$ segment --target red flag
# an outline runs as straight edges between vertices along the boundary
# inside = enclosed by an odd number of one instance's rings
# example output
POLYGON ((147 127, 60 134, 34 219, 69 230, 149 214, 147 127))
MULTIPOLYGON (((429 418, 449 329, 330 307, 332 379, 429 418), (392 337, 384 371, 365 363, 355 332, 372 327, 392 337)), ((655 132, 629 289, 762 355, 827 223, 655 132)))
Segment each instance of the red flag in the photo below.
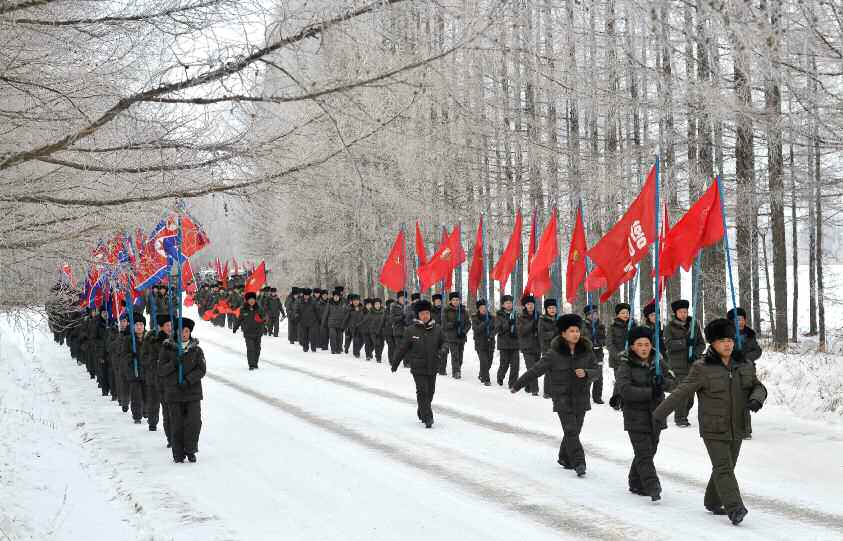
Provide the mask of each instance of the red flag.
POLYGON ((607 287, 607 281, 605 275, 599 267, 594 267, 590 273, 589 272, 585 279, 585 291, 590 292, 607 287))
POLYGON ((620 220, 587 253, 606 277, 607 287, 599 300, 606 302, 622 283, 635 273, 635 265, 647 253, 649 246, 655 239, 655 212, 656 169, 653 165, 641 191, 620 220))
POLYGON ((516 215, 515 224, 512 234, 506 248, 496 264, 491 274, 491 278, 500 282, 501 291, 504 289, 511 273, 521 252, 521 241, 522 217, 519 209, 516 215))
POLYGON ((557 238, 558 223, 557 210, 554 209, 553 216, 543 232, 537 249, 529 264, 528 281, 525 289, 537 297, 542 296, 552 288, 552 281, 550 275, 550 268, 559 256, 559 250, 557 238))
POLYGON ((181 218, 182 226, 182 254, 188 258, 201 250, 210 243, 207 235, 198 224, 189 216, 185 214, 181 218))
POLYGON ((192 307, 194 304, 194 299, 193 295, 189 294, 185 297, 184 301, 184 305, 187 307, 192 307))
POLYGON ((472 294, 476 294, 482 280, 484 259, 483 254, 484 247, 483 244, 483 219, 481 215, 477 231, 472 254, 472 258, 469 269, 468 280, 468 291, 472 294))
POLYGON ((445 278, 458 265, 465 261, 466 257, 460 241, 460 230, 458 225, 444 243, 443 242, 425 265, 420 267, 418 271, 420 281, 422 289, 428 289, 432 284, 445 278))
POLYGON ((390 290, 397 292, 404 289, 406 279, 405 244, 405 238, 404 231, 400 230, 390 252, 382 268, 379 279, 380 283, 390 290))
MULTIPOLYGON (((533 209, 532 219, 532 223, 528 246, 528 261, 527 265, 528 271, 528 275, 531 268, 532 262, 536 252, 537 230, 538 225, 537 222, 537 213, 536 209, 533 209)), ((526 291, 530 291, 529 287, 526 291)))
POLYGON ((189 259, 185 259, 181 269, 182 277, 182 286, 184 291, 188 294, 195 294, 198 288, 196 284, 195 279, 189 259))
POLYGON ((266 282, 265 267, 265 262, 263 261, 246 280, 244 288, 244 293, 253 292, 257 293, 266 282))
POLYGON ((725 233, 718 183, 714 182, 706 191, 666 235, 660 261, 660 276, 665 277, 670 277, 677 271, 680 266, 687 271, 692 267, 695 258, 702 249, 717 243, 722 239, 725 233))
POLYGON ((62 272, 68 279, 72 287, 76 287, 77 285, 72 272, 71 266, 65 262, 62 267, 62 272))
POLYGON ((572 234, 568 256, 566 276, 566 298, 567 302, 571 303, 575 302, 577 290, 585 277, 587 272, 586 258, 587 246, 581 206, 577 210, 574 228, 572 234))
MULTIPOLYGON (((667 202, 665 202, 663 215, 660 226, 660 235, 659 233, 660 244, 659 248, 660 262, 663 257, 666 237, 670 231, 669 215, 667 202)), ((660 276, 658 280, 658 289, 657 298, 660 300, 664 289, 666 280, 664 276, 660 276)), ((655 268, 652 274, 655 275, 655 268)))
MULTIPOLYGON (((452 266, 452 270, 449 270, 445 278, 444 289, 445 292, 449 292, 452 288, 453 278, 453 273, 452 271, 454 266, 452 266)), ((443 232, 442 243, 448 243, 449 236, 446 228, 443 228, 443 232)))
POLYGON ((419 268, 427 263, 427 259, 425 246, 423 238, 418 221, 416 223, 415 244, 416 254, 418 261, 419 268))

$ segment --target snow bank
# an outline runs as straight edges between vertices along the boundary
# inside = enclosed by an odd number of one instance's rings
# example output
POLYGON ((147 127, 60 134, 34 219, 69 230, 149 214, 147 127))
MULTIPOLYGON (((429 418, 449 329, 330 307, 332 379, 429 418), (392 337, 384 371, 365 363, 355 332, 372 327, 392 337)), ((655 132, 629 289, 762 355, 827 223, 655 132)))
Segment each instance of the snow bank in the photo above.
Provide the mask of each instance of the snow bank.
POLYGON ((796 415, 810 419, 843 422, 843 358, 832 354, 784 353, 771 353, 764 354, 757 364, 758 375, 769 391, 768 402, 785 406, 796 415))

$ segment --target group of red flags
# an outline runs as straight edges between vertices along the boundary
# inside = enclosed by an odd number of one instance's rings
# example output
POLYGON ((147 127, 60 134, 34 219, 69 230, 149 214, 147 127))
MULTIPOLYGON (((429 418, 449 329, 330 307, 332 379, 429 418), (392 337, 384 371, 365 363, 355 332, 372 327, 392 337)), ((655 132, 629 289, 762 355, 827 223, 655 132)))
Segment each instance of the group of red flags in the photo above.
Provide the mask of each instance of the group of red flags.
MULTIPOLYGON (((256 293, 266 284, 266 277, 265 260, 256 267, 252 266, 252 270, 244 284, 244 293, 252 292, 256 293)), ((202 314, 202 318, 207 321, 218 318, 223 315, 232 314, 239 318, 240 311, 239 307, 234 307, 230 305, 226 299, 220 299, 211 309, 207 310, 202 314)), ((215 269, 219 280, 223 282, 223 287, 227 287, 227 280, 222 279, 228 277, 222 272, 227 270, 227 263, 221 267, 218 258, 215 262, 215 269)), ((237 269, 236 259, 233 267, 237 269)), ((189 306, 194 303, 191 297, 190 302, 189 306)))
MULTIPOLYGON (((656 204, 658 172, 656 164, 650 169, 641 191, 617 223, 589 249, 587 245, 585 225, 581 204, 577 209, 568 253, 565 298, 573 304, 578 290, 584 283, 587 291, 604 290, 599 299, 604 303, 626 282, 635 276, 638 264, 649 252, 649 246, 659 238, 659 295, 661 295, 664 279, 674 275, 680 267, 688 271, 701 250, 719 242, 725 234, 725 221, 720 192, 720 178, 716 179, 673 227, 668 224, 667 205, 656 204), (657 207, 662 207, 663 216, 657 233, 657 207), (589 270, 587 259, 593 264, 589 270)), ((545 295, 552 287, 550 269, 560 256, 558 240, 558 213, 556 209, 537 243, 537 219, 534 211, 528 250, 527 282, 524 291, 537 297, 545 295)), ((428 260, 420 228, 417 222, 415 244, 420 287, 423 291, 440 281, 446 281, 445 289, 450 291, 450 280, 455 269, 467 259, 460 240, 460 225, 456 226, 450 234, 446 232, 436 252, 428 260)), ((491 272, 490 278, 498 281, 503 291, 521 253, 523 219, 519 210, 516 214, 512 233, 506 247, 491 272)), ((381 271, 380 282, 391 291, 403 290, 406 284, 405 235, 401 230, 381 271)), ((483 220, 481 216, 475 239, 468 276, 468 291, 475 295, 483 277, 483 220)))

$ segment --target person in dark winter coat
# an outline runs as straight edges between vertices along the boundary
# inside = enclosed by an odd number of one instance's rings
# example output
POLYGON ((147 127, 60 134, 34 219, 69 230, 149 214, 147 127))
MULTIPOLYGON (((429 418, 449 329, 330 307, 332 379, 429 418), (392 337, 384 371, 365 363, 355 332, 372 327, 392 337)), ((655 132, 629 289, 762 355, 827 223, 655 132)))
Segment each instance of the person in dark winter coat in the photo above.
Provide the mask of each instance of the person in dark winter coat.
MULTIPOLYGON (((465 344, 467 340, 467 333, 471 326, 470 318, 458 292, 450 292, 448 305, 444 311, 442 327, 445 339, 451 358, 452 375, 454 379, 461 379, 461 373, 465 344)), ((443 356, 439 372, 443 375, 447 373, 447 358, 443 356)))
MULTIPOLYGON (((733 322, 737 316, 740 335, 740 343, 735 346, 741 351, 745 360, 755 365, 755 362, 762 356, 762 350, 757 340, 756 332, 746 324, 746 311, 742 308, 738 307, 730 310, 727 314, 727 318, 733 322)), ((745 434, 744 439, 752 439, 751 411, 746 410, 745 415, 745 434)))
POLYGON ((385 302, 383 321, 383 334, 387 355, 388 362, 392 359, 396 346, 394 333, 392 325, 391 311, 392 307, 395 303, 394 299, 387 298, 385 302))
POLYGON ((128 368, 124 362, 126 353, 125 350, 129 330, 128 319, 126 315, 123 315, 118 322, 118 328, 116 333, 112 337, 109 347, 112 360, 115 366, 115 384, 117 388, 117 396, 118 404, 121 408, 123 412, 128 412, 130 404, 130 387, 128 379, 128 368))
POLYGON ((390 351, 390 362, 392 361, 402 338, 406 327, 405 322, 405 312, 408 308, 406 300, 407 296, 406 291, 398 291, 396 298, 396 302, 389 307, 388 312, 388 324, 392 327, 393 341, 393 347, 390 351))
POLYGON ((185 457, 191 462, 197 462, 198 442, 202 424, 200 403, 203 398, 202 381, 206 373, 206 363, 204 354, 196 339, 192 337, 194 322, 187 318, 182 318, 182 333, 180 345, 171 338, 164 341, 161 348, 159 373, 164 379, 164 394, 170 413, 172 451, 174 462, 183 464, 185 457))
POLYGON ((434 422, 434 418, 431 405, 435 390, 435 384, 441 357, 444 353, 445 343, 442 331, 432 318, 431 312, 433 308, 428 301, 420 300, 413 305, 416 315, 415 325, 406 329, 400 346, 391 364, 391 372, 396 372, 402 361, 406 358, 409 362, 411 371, 416 385, 417 397, 417 415, 420 421, 424 423, 427 428, 431 428, 434 422))
POLYGON ((497 347, 500 355, 499 368, 497 372, 497 382, 501 387, 504 383, 504 378, 509 370, 508 386, 512 386, 518 378, 520 369, 519 343, 517 329, 517 317, 513 308, 513 296, 504 294, 501 299, 502 308, 497 311, 495 321, 495 331, 497 339, 497 347))
POLYGON ((367 297, 363 302, 364 311, 363 320, 358 328, 358 330, 363 340, 363 349, 366 361, 371 361, 373 353, 373 340, 370 331, 370 316, 373 304, 373 299, 367 297))
POLYGON ((319 349, 326 351, 329 349, 329 340, 330 340, 327 328, 321 324, 327 311, 329 302, 330 302, 329 293, 326 289, 321 289, 318 305, 318 312, 320 324, 317 328, 318 333, 319 349))
POLYGON ((244 294, 245 302, 240 308, 240 312, 233 328, 233 333, 236 333, 238 329, 242 328, 247 351, 247 359, 249 370, 257 370, 258 366, 261 348, 261 341, 266 320, 266 315, 260 308, 257 303, 257 296, 255 292, 251 291, 244 294))
POLYGON ((582 318, 575 314, 566 314, 557 319, 557 329, 559 334, 551 343, 549 351, 543 355, 541 360, 531 368, 512 385, 511 392, 516 393, 529 382, 545 374, 550 376, 549 389, 553 401, 554 411, 558 414, 564 435, 560 448, 557 462, 565 468, 574 470, 580 478, 586 474, 586 463, 584 451, 579 438, 582 428, 586 411, 590 410, 589 380, 595 376, 594 359, 591 343, 581 336, 582 318))
MULTIPOLYGON (((655 302, 655 298, 643 307, 642 312, 643 318, 642 325, 649 327, 655 334, 656 325, 655 302)), ((663 357, 667 357, 664 339, 664 330, 659 322, 659 351, 663 357)))
POLYGON ((477 312, 472 315, 471 321, 475 350, 478 356, 480 365, 478 379, 486 386, 491 386, 490 371, 492 365, 495 347, 495 319, 489 311, 486 302, 483 298, 476 301, 477 312))
MULTIPOLYGON (((433 294, 431 298, 432 306, 432 318, 440 328, 443 328, 443 310, 444 312, 443 298, 443 294, 433 294)), ((444 357, 440 364, 440 374, 445 375, 446 371, 444 367, 447 366, 448 347, 446 348, 444 357)))
POLYGON ((158 333, 151 333, 148 338, 144 340, 139 352, 144 378, 144 401, 149 430, 156 431, 158 422, 160 418, 160 410, 162 403, 162 399, 158 382, 158 364, 160 351, 163 341, 169 338, 172 329, 169 316, 165 314, 157 316, 158 333))
MULTIPOLYGON (((544 312, 540 317, 538 323, 538 334, 540 346, 540 356, 550 350, 550 345, 552 341, 558 334, 556 325, 556 321, 558 314, 558 307, 556 299, 550 298, 544 300, 544 312)), ((550 396, 547 386, 547 375, 543 379, 543 397, 549 400, 550 396)))
POLYGON ((715 515, 727 515, 733 524, 738 525, 747 514, 734 472, 745 432, 745 410, 760 411, 767 397, 767 390, 757 377, 754 365, 744 359, 743 353, 735 349, 735 323, 724 318, 710 321, 705 330, 705 338, 710 344, 704 356, 692 364, 689 374, 667 399, 654 411, 653 416, 662 422, 674 410, 686 403, 689 395, 696 393, 699 400, 699 430, 712 464, 712 473, 705 492, 704 506, 715 515))
POLYGON ((630 325, 630 305, 626 303, 620 303, 615 306, 615 316, 616 316, 608 330, 607 341, 607 345, 609 352, 609 366, 615 371, 620 364, 620 356, 627 347, 627 335, 630 325))
POLYGON ((599 319, 599 312, 596 305, 591 304, 584 307, 584 311, 585 317, 583 327, 583 334, 587 340, 592 343, 593 350, 595 358, 595 366, 597 373, 592 385, 591 393, 592 401, 596 404, 605 404, 602 398, 603 390, 603 380, 604 352, 603 347, 606 342, 606 330, 604 325, 599 319))
POLYGON ((361 327, 364 322, 365 314, 363 305, 361 304, 359 295, 353 294, 349 296, 351 303, 351 307, 347 313, 342 327, 352 336, 351 341, 346 340, 345 353, 351 348, 354 357, 359 358, 361 350, 364 348, 365 342, 361 327))
POLYGON ((661 486, 654 463, 654 458, 658 447, 660 432, 667 427, 665 423, 653 418, 653 412, 665 399, 665 391, 671 389, 675 383, 672 372, 662 356, 658 355, 660 366, 660 375, 656 375, 656 364, 657 354, 653 346, 654 337, 650 328, 645 326, 636 326, 630 330, 628 338, 629 345, 627 350, 621 354, 621 362, 616 372, 615 395, 621 397, 625 430, 628 434, 633 448, 634 457, 630 469, 628 479, 630 492, 649 497, 654 501, 661 499, 661 486))
MULTIPOLYGON (((164 342, 172 337, 173 333, 173 324, 168 315, 158 316, 158 322, 159 332, 156 339, 160 342, 154 379, 156 387, 161 404, 162 423, 167 441, 167 448, 172 447, 170 410, 165 393, 166 382, 162 373, 161 350, 164 342)), ((181 324, 184 328, 184 317, 181 324)))
POLYGON ((269 295, 266 301, 268 324, 268 333, 277 338, 279 332, 281 317, 286 317, 286 315, 283 304, 277 293, 277 289, 273 287, 270 291, 269 295))
MULTIPOLYGON (((522 298, 523 311, 518 316, 516 325, 520 352, 524 359, 526 369, 529 370, 538 362, 540 354, 540 342, 538 332, 539 315, 535 308, 535 299, 532 295, 528 295, 522 298)), ((538 397, 539 389, 538 381, 530 381, 526 386, 526 392, 538 397)))
POLYGON ((346 316, 350 308, 348 304, 342 299, 340 290, 335 288, 333 292, 331 301, 327 304, 323 315, 322 324, 323 328, 327 328, 329 334, 330 350, 332 354, 340 354, 343 350, 343 327, 346 316))
MULTIPOLYGON (((681 299, 670 304, 674 315, 670 322, 665 330, 665 345, 669 362, 680 382, 688 376, 691 366, 704 352, 704 342, 699 324, 688 315, 689 304, 687 300, 681 299)), ((688 420, 688 415, 694 404, 694 397, 691 393, 687 398, 687 403, 677 407, 674 416, 674 421, 677 426, 690 428, 691 424, 688 420)))
POLYGON ((146 375, 143 370, 141 355, 145 341, 150 337, 145 331, 146 323, 142 313, 133 313, 133 332, 128 333, 125 337, 125 343, 122 348, 123 354, 123 368, 126 372, 129 389, 129 396, 131 413, 135 424, 141 424, 146 408, 146 403, 144 379, 146 375))
POLYGON ((291 292, 287 297, 285 301, 285 307, 287 315, 288 327, 288 339, 291 345, 297 342, 298 319, 295 314, 296 312, 295 306, 298 301, 299 291, 299 287, 292 287, 291 292))

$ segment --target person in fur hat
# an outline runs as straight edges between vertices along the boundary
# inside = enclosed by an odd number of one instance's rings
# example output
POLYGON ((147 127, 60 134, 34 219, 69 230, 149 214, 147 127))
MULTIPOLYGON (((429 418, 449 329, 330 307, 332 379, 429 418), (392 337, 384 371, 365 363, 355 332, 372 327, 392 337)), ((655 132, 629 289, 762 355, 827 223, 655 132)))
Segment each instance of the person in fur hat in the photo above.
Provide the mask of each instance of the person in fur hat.
MULTIPOLYGON (((521 299, 521 304, 523 308, 516 321, 519 349, 524 360, 526 370, 528 370, 538 362, 541 351, 540 341, 538 331, 539 315, 536 309, 534 296, 530 295, 526 295, 521 299)), ((539 385, 537 381, 531 381, 526 386, 526 392, 538 397, 539 391, 539 385)))
POLYGON ((394 358, 390 363, 392 372, 396 372, 399 366, 405 359, 409 362, 411 371, 415 382, 417 395, 417 417, 427 428, 431 428, 434 422, 434 417, 432 409, 432 401, 435 391, 435 383, 440 364, 440 360, 446 346, 442 331, 432 318, 433 305, 425 300, 420 300, 413 304, 416 317, 413 326, 406 329, 400 346, 394 358))
POLYGON ((300 288, 293 286, 285 301, 285 309, 287 314, 288 330, 288 340, 290 344, 295 344, 297 341, 298 320, 295 314, 296 310, 295 305, 299 302, 300 288))
POLYGON ((627 334, 630 327, 630 316, 631 308, 628 303, 618 303, 614 309, 615 317, 608 330, 607 343, 609 354, 609 364, 611 369, 616 370, 620 363, 620 356, 627 346, 627 334))
POLYGON ((597 370, 597 375, 592 383, 591 394, 593 403, 600 405, 604 404, 603 395, 603 386, 604 346, 606 342, 606 330, 605 326, 599 318, 599 311, 597 306, 593 304, 589 304, 584 307, 584 314, 583 333, 586 339, 592 343, 593 350, 595 357, 595 366, 597 370))
MULTIPOLYGON (((444 309, 443 322, 443 331, 448 348, 450 352, 452 375, 453 379, 461 379, 461 371, 465 344, 467 340, 467 333, 470 328, 470 318, 465 306, 461 302, 460 292, 450 292, 448 306, 444 309)), ((443 374, 447 373, 447 358, 443 357, 439 373, 443 374)))
MULTIPOLYGON (((762 349, 758 343, 755 331, 747 325, 746 318, 746 311, 740 307, 729 310, 726 317, 733 322, 737 318, 740 335, 740 341, 735 346, 742 352, 745 359, 753 364, 762 356, 762 349)), ((747 409, 745 418, 746 428, 745 439, 752 439, 751 413, 747 409)))
POLYGON ((767 390, 757 377, 754 365, 745 359, 743 353, 735 348, 735 323, 727 319, 715 319, 705 327, 705 339, 710 344, 704 355, 693 363, 687 376, 671 395, 653 411, 654 418, 663 422, 670 413, 688 402, 689 397, 696 392, 699 402, 698 413, 700 434, 706 447, 712 466, 712 472, 706 489, 703 503, 706 509, 714 515, 727 515, 734 526, 741 523, 748 512, 743 502, 735 475, 735 470, 743 438, 746 434, 745 411, 759 412, 767 397, 767 390))
POLYGON ((501 307, 497 312, 495 318, 495 331, 497 339, 497 346, 500 357, 496 380, 499 386, 503 386, 505 377, 509 371, 508 386, 512 386, 518 378, 520 371, 520 360, 517 327, 517 318, 513 305, 513 296, 504 294, 501 298, 501 307))
POLYGON ((471 319, 474 345, 480 364, 478 379, 486 386, 491 386, 490 373, 494 355, 495 344, 494 317, 490 312, 487 306, 487 301, 483 299, 476 300, 477 311, 473 314, 471 319))
POLYGON ((247 351, 247 359, 249 370, 257 370, 258 366, 261 348, 261 340, 263 335, 265 323, 267 319, 265 314, 261 308, 257 305, 257 295, 253 290, 244 295, 245 301, 235 322, 233 329, 233 334, 242 328, 247 351))
POLYGON ((557 462, 566 469, 573 469, 580 478, 586 474, 586 462, 584 450, 579 439, 586 412, 592 408, 589 393, 589 380, 595 377, 594 357, 591 343, 581 335, 582 319, 578 314, 565 314, 556 320, 558 336, 552 340, 549 350, 542 356, 541 360, 521 376, 511 387, 511 392, 515 393, 532 381, 546 374, 550 377, 549 389, 553 402, 553 409, 558 415, 564 434, 560 447, 557 462))
MULTIPOLYGON (((680 299, 671 304, 673 315, 665 330, 665 340, 666 354, 670 364, 680 381, 688 376, 692 364, 703 354, 705 347, 700 325, 689 314, 690 303, 686 300, 680 299)), ((676 408, 674 419, 675 424, 680 427, 691 427, 688 415, 694 404, 694 397, 692 393, 688 398, 688 402, 676 408)))

